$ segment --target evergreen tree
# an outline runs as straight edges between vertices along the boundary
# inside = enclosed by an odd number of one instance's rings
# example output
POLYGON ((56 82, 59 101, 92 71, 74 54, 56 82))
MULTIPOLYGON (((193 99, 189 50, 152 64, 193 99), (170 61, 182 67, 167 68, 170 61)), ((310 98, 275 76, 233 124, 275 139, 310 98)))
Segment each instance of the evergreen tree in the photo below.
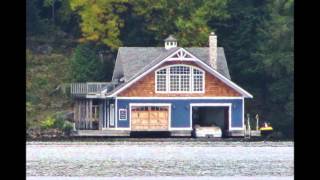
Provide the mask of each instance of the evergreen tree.
POLYGON ((76 47, 71 60, 70 71, 70 78, 72 82, 97 82, 101 81, 102 82, 111 81, 113 71, 114 61, 115 57, 111 50, 106 48, 105 46, 99 46, 91 42, 87 42, 89 43, 84 43, 80 44, 76 47))
POLYGON ((92 43, 85 43, 83 44, 79 44, 76 48, 73 55, 71 62, 71 78, 73 82, 89 82, 102 81, 103 79, 99 76, 101 71, 102 71, 102 62, 99 60, 97 47, 92 43))
POLYGON ((265 116, 276 126, 276 130, 281 131, 288 136, 293 136, 293 99, 294 95, 293 86, 294 60, 293 62, 293 0, 277 0, 269 2, 268 7, 269 17, 259 29, 259 33, 260 37, 257 52, 253 53, 252 56, 257 59, 259 63, 256 67, 257 71, 262 72, 261 76, 265 78, 264 82, 266 89, 265 89, 267 96, 263 99, 265 112, 264 112, 265 116))

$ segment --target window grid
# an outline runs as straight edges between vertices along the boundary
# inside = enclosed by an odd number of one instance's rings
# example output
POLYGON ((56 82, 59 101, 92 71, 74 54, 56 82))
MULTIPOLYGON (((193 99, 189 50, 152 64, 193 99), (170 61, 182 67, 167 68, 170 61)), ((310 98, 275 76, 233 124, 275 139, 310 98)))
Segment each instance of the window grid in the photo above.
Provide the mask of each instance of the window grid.
POLYGON ((201 75, 194 75, 194 80, 193 78, 194 82, 193 84, 194 86, 193 87, 193 91, 203 91, 203 85, 202 87, 203 82, 202 77, 201 75))
POLYGON ((170 75, 170 91, 179 91, 180 87, 179 89, 179 83, 180 85, 179 81, 180 77, 179 79, 179 75, 170 75))
POLYGON ((158 75, 157 78, 157 90, 160 91, 166 91, 166 75, 158 75))
POLYGON ((194 81, 193 84, 193 91, 203 91, 203 72, 200 71, 196 69, 193 69, 193 78, 194 76, 193 81, 194 81))
POLYGON ((188 75, 182 75, 180 76, 181 84, 180 82, 181 86, 180 90, 183 91, 190 91, 190 85, 189 80, 190 82, 190 76, 188 75))
POLYGON ((156 72, 157 77, 156 78, 157 82, 156 83, 156 90, 160 92, 203 92, 204 90, 203 85, 204 87, 204 74, 202 71, 189 66, 171 66, 160 70, 156 72))

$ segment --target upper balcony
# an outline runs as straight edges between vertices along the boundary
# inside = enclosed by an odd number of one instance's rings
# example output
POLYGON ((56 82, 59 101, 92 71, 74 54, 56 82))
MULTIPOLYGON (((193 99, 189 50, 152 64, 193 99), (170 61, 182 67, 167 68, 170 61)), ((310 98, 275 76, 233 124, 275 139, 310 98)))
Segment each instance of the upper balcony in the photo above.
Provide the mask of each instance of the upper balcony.
POLYGON ((95 95, 101 92, 101 90, 102 90, 110 84, 111 83, 105 82, 88 82, 84 83, 71 83, 70 87, 71 89, 71 95, 76 96, 80 96, 95 95))

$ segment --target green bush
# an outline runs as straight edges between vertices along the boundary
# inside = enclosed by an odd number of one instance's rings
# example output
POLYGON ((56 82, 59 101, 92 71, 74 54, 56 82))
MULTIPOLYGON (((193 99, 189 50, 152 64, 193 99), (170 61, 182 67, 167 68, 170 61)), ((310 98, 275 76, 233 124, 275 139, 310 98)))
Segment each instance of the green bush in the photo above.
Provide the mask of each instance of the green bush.
POLYGON ((73 129, 73 123, 69 122, 70 121, 65 120, 62 113, 56 113, 56 114, 48 116, 42 121, 41 122, 41 129, 47 130, 48 129, 58 129, 62 131, 67 135, 70 135, 73 129))
POLYGON ((63 127, 63 131, 68 135, 70 134, 73 129, 73 124, 71 122, 67 121, 66 120, 63 127))
POLYGON ((54 117, 55 117, 55 122, 53 126, 55 128, 57 128, 63 131, 68 135, 70 134, 73 129, 73 124, 65 119, 64 115, 62 114, 64 113, 59 112, 57 113, 56 113, 54 117))
POLYGON ((40 124, 40 125, 42 129, 46 129, 53 128, 55 123, 55 120, 53 116, 47 116, 47 118, 43 120, 40 124))
POLYGON ((65 120, 63 117, 61 113, 57 113, 53 116, 55 117, 55 122, 53 126, 55 127, 53 128, 57 128, 62 130, 64 128, 65 120))

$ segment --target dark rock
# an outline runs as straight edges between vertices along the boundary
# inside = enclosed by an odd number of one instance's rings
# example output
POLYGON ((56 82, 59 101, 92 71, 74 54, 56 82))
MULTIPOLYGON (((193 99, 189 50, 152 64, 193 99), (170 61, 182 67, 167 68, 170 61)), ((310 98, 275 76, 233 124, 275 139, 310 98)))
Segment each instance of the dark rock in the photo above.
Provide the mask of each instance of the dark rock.
POLYGON ((45 129, 47 130, 43 130, 41 133, 41 137, 48 138, 60 137, 63 136, 63 132, 61 130, 57 129, 45 129))

